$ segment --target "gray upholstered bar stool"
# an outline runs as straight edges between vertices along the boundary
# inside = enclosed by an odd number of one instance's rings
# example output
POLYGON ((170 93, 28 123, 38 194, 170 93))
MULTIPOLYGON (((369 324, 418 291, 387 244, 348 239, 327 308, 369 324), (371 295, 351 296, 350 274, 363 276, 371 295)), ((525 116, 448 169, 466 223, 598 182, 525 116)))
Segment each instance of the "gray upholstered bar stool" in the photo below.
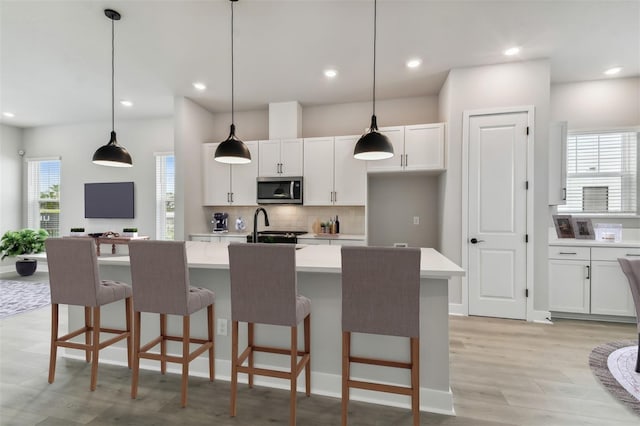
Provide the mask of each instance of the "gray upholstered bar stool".
POLYGON ((638 353, 635 371, 640 374, 640 259, 636 259, 632 260, 624 258, 618 258, 618 261, 629 282, 630 287, 635 306, 637 322, 638 340, 638 353))
POLYGON ((295 245, 285 244, 232 244, 228 246, 231 284, 232 341, 231 416, 236 416, 238 373, 247 373, 249 387, 253 387, 253 374, 286 379, 290 380, 290 425, 296 425, 296 406, 297 378, 302 370, 305 369, 306 395, 310 396, 310 321, 311 303, 309 299, 297 294, 297 283, 295 253, 295 245), (286 349, 267 346, 258 346, 254 344, 254 323, 286 326, 291 328, 291 347, 286 349), (254 367, 254 352, 262 352, 286 355, 290 355, 290 368, 289 372, 254 367), (238 337, 239 321, 248 322, 248 346, 238 357, 238 337), (297 325, 304 320, 304 351, 297 351, 297 325), (245 359, 249 365, 244 366, 245 359))
POLYGON ((420 289, 420 248, 349 247, 343 246, 341 250, 342 268, 342 326, 343 334, 342 357, 342 426, 347 424, 348 405, 350 388, 355 388, 406 395, 410 396, 414 425, 418 426, 420 421, 419 408, 419 311, 420 289), (410 359, 408 363, 364 357, 351 356, 351 336, 352 332, 406 337, 410 337, 410 359), (357 363, 407 369, 411 369, 411 384, 407 387, 368 382, 350 379, 350 363, 357 363))
POLYGON ((92 238, 48 238, 45 242, 50 283, 52 310, 50 359, 48 383, 53 383, 55 375, 57 348, 62 347, 84 350, 86 362, 92 362, 90 390, 95 390, 97 383, 98 357, 99 350, 123 339, 127 339, 127 362, 130 369, 132 343, 131 322, 132 290, 130 286, 124 283, 114 281, 100 280, 99 276, 95 243, 92 238), (85 322, 84 326, 61 337, 58 336, 59 320, 59 304, 84 306, 85 322), (100 306, 125 299, 125 329, 102 328, 100 320, 100 306), (85 334, 85 344, 69 341, 83 333, 85 334), (100 343, 100 332, 117 335, 100 343))
POLYGON ((135 336, 131 395, 134 400, 137 396, 140 358, 158 360, 161 364, 161 373, 165 375, 167 362, 180 363, 182 367, 181 406, 185 407, 187 403, 187 390, 190 361, 207 351, 209 359, 209 378, 212 382, 215 376, 214 363, 214 332, 213 327, 215 294, 211 290, 190 286, 185 246, 185 241, 162 241, 136 240, 129 243, 129 251, 134 299, 134 326, 135 336), (160 335, 141 347, 141 312, 160 314, 160 335), (193 338, 190 334, 190 315, 207 307, 207 339, 193 338), (167 335, 167 315, 175 315, 182 316, 183 322, 182 336, 167 335), (167 354, 167 341, 182 342, 182 356, 176 356, 167 354), (160 343, 160 353, 152 353, 148 351, 160 343), (201 345, 190 353, 190 343, 195 343, 201 345))

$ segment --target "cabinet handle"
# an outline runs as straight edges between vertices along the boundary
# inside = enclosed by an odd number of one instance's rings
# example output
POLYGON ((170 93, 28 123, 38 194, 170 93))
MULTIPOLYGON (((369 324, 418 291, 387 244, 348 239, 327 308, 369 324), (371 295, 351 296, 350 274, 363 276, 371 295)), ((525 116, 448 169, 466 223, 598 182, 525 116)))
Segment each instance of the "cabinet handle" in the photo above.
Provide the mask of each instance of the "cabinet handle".
POLYGON ((559 252, 560 255, 577 255, 577 253, 575 252, 559 252))
POLYGON ((408 167, 408 154, 405 154, 405 167, 408 167))
POLYGON ((590 279, 590 266, 587 265, 586 268, 587 270, 587 274, 586 279, 590 279))
POLYGON ((563 189, 562 187, 563 193, 562 200, 565 201, 566 201, 567 197, 566 187, 564 187, 563 189))
POLYGON ((231 199, 232 204, 234 201, 234 197, 233 199, 234 193, 232 192, 230 193, 231 199))
POLYGON ((338 192, 334 191, 334 200, 332 201, 337 202, 337 193, 338 192))
POLYGON ((401 154, 400 157, 400 166, 402 167, 404 166, 404 162, 403 158, 405 156, 401 154))

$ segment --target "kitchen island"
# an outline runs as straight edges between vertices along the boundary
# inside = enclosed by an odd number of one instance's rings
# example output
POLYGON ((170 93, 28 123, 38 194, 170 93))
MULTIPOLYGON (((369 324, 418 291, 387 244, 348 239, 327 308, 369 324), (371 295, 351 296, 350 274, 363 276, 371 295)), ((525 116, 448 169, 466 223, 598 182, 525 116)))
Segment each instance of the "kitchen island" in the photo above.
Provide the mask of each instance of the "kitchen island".
MULTIPOLYGON (((339 246, 302 246, 296 253, 299 293, 309 297, 312 303, 311 326, 311 344, 312 394, 341 397, 341 262, 339 246)), ((463 276, 463 270, 433 249, 422 247, 421 266, 420 321, 420 410, 454 415, 453 400, 449 382, 448 279, 453 276, 463 276)), ((212 289, 216 294, 216 380, 230 380, 231 337, 229 332, 231 323, 228 253, 226 244, 190 241, 186 245, 191 285, 212 289)), ((401 361, 409 359, 409 339, 388 336, 353 334, 353 355, 369 355, 401 361)), ((352 377, 360 376, 386 383, 409 384, 409 372, 402 370, 353 364, 352 377)), ((101 278, 131 282, 128 256, 99 257, 101 278)), ((290 337, 289 328, 256 324, 256 343, 288 346, 290 337)), ((395 406, 409 407, 409 397, 352 389, 350 399, 395 406)), ((116 303, 103 307, 102 320, 105 327, 121 326, 124 318, 121 304, 116 303)), ((126 352, 123 344, 105 348, 100 355, 100 361, 126 365, 126 352)), ((158 335, 158 315, 142 314, 142 342, 147 341, 158 335)), ((258 353, 255 363, 288 369, 288 358, 258 353)), ((205 312, 198 312, 191 317, 192 336, 206 336, 205 312)), ((191 363, 190 371, 191 375, 208 376, 207 357, 199 357, 191 363)), ((69 328, 80 327, 84 320, 83 308, 69 307, 69 328)), ((288 381, 257 377, 255 384, 288 389, 288 381)), ((179 317, 169 316, 169 333, 180 333, 182 323, 179 317)), ((141 368, 159 369, 159 363, 142 359, 141 368)), ((246 326, 240 325, 240 344, 246 341, 246 326)), ((67 356, 84 359, 84 355, 76 351, 68 351, 67 356)), ((181 347, 168 345, 168 352, 180 353, 181 347)), ((299 379, 299 389, 304 389, 304 376, 299 379)), ((178 373, 177 366, 169 364, 168 369, 178 373)))

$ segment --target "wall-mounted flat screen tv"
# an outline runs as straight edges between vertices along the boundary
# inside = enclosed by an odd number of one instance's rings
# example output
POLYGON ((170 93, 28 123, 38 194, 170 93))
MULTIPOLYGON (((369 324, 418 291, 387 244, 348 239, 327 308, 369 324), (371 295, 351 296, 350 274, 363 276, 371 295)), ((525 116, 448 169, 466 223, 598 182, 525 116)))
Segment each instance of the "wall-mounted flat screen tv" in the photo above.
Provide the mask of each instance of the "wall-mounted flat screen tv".
POLYGON ((84 193, 85 207, 85 218, 134 218, 134 182, 115 182, 113 183, 85 183, 84 193))

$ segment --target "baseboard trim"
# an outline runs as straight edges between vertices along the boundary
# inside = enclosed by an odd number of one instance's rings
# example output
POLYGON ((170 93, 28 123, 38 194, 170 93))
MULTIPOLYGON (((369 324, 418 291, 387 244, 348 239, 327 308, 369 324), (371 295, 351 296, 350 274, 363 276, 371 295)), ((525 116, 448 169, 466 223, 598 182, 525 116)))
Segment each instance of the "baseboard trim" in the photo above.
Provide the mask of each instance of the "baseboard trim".
MULTIPOLYGON (((420 387, 420 410, 422 411, 455 416, 451 388, 447 391, 441 391, 420 387)), ((410 409, 410 400, 407 396, 353 389, 350 392, 350 400, 410 409)), ((341 398, 341 375, 335 374, 312 372, 312 394, 337 398, 341 398)), ((100 363, 122 366, 127 368, 126 351, 124 347, 107 347, 100 351, 100 363)), ((202 356, 195 359, 190 363, 189 375, 199 377, 208 378, 208 360, 206 356, 202 356)), ((268 377, 255 376, 254 381, 255 385, 287 390, 289 389, 287 381, 268 377)), ((215 380, 230 381, 231 373, 231 361, 216 359, 215 366, 216 371, 215 380)), ((139 368, 159 372, 160 368, 160 362, 142 359, 139 368)), ((64 349, 60 354, 67 358, 81 360, 86 360, 82 351, 64 349)), ((167 363, 167 372, 175 374, 181 374, 181 370, 176 363, 167 363)), ((298 392, 305 392, 305 374, 301 373, 298 380, 298 392)), ((247 376, 242 373, 239 377, 239 383, 247 384, 247 376)), ((268 365, 257 365, 266 368, 279 368, 268 365)), ((139 386, 145 387, 142 381, 139 386)))
POLYGON ((531 314, 527 320, 528 321, 537 323, 552 324, 551 320, 550 322, 551 317, 551 313, 549 311, 535 310, 531 313, 531 314))
POLYGON ((551 319, 561 318, 562 319, 573 319, 577 320, 598 321, 614 322, 623 323, 629 323, 636 324, 636 318, 629 316, 602 315, 598 314, 585 314, 577 313, 557 312, 553 312, 549 315, 551 319))
POLYGON ((464 304, 459 304, 449 303, 449 314, 451 315, 468 316, 468 313, 466 308, 464 304))

